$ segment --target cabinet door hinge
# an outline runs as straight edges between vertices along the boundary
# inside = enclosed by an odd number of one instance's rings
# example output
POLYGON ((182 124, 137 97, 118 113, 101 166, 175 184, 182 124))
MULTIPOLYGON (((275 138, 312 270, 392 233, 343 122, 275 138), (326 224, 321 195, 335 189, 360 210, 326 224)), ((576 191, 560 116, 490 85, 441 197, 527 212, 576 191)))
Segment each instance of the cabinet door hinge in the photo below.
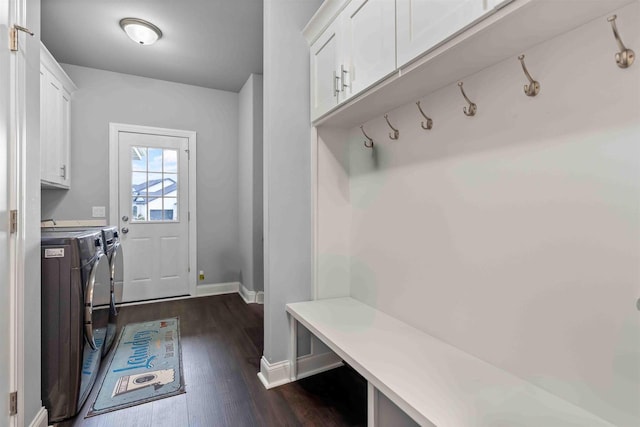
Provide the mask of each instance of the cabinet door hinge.
POLYGON ((11 210, 10 213, 10 233, 16 233, 18 228, 18 214, 17 210, 11 210))
POLYGON ((9 415, 12 416, 16 415, 18 410, 18 400, 17 391, 15 391, 10 393, 9 398, 9 415))

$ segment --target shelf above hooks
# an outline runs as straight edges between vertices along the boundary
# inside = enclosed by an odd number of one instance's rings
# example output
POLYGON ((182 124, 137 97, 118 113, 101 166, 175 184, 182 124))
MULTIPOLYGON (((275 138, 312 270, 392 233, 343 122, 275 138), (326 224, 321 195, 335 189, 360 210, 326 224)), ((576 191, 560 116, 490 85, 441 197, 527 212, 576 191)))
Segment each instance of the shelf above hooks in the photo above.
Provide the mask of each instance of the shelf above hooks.
POLYGON ((384 117, 388 125, 392 130, 391 134, 390 132, 389 134, 389 138, 393 140, 398 140, 399 138, 399 130, 394 127, 390 122, 388 118, 388 114, 385 114, 384 117))
POLYGON ((433 125, 433 120, 426 115, 423 110, 422 110, 420 101, 417 101, 416 104, 419 110, 422 115, 426 120, 426 124, 423 120, 421 123, 421 127, 425 130, 429 130, 432 129, 433 125))
POLYGON ((477 105, 470 100, 467 96, 463 88, 463 82, 461 81, 457 83, 459 87, 463 97, 469 104, 468 109, 467 107, 463 107, 463 111, 465 115, 469 116, 473 116, 476 114, 477 110, 477 105))
POLYGON ((616 23, 617 15, 612 15, 607 19, 611 24, 614 35, 615 38, 619 47, 620 51, 615 54, 616 64, 621 68, 627 68, 633 64, 635 58, 635 54, 633 50, 626 48, 622 41, 617 29, 616 23))
POLYGON ((364 146, 367 148, 372 148, 374 147, 374 143, 373 139, 368 136, 365 131, 363 125, 361 125, 360 128, 363 134, 367 140, 364 142, 364 146))
POLYGON ((525 55, 521 54, 518 58, 520 61, 524 72, 526 76, 530 83, 524 85, 524 91, 526 95, 532 97, 536 96, 539 92, 541 87, 539 82, 533 79, 527 69, 524 61, 525 55))

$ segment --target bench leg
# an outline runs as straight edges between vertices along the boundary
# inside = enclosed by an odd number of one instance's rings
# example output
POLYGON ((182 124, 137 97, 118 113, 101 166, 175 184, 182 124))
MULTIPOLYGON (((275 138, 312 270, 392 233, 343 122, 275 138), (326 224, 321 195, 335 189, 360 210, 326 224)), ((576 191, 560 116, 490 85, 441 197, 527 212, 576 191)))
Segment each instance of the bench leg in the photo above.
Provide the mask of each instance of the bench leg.
POLYGON ((288 314, 289 323, 290 341, 289 361, 290 365, 290 380, 294 382, 297 378, 297 322, 294 317, 290 314, 288 314))
POLYGON ((369 427, 378 427, 378 393, 376 389, 371 382, 368 382, 368 397, 367 402, 368 402, 367 425, 369 427))

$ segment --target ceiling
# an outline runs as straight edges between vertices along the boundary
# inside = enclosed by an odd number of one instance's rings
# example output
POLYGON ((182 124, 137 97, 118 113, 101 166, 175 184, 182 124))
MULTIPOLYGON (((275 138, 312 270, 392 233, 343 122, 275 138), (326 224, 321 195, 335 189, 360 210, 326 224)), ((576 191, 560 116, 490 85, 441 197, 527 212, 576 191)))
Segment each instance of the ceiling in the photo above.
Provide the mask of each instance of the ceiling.
POLYGON ((42 24, 42 41, 58 62, 223 90, 238 92, 251 73, 262 73, 263 33, 263 0, 45 0, 41 2, 42 24), (126 17, 134 17, 152 22, 162 30, 164 36, 152 46, 141 46, 130 40, 119 26, 119 20, 126 17))

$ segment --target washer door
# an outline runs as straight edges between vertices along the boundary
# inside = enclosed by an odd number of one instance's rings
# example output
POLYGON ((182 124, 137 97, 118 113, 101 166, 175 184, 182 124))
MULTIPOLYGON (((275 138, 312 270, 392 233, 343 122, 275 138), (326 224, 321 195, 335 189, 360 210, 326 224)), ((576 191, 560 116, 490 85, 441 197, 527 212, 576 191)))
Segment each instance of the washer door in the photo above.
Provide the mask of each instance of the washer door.
POLYGON ((85 336, 91 348, 95 350, 103 344, 105 332, 105 325, 100 325, 94 309, 95 288, 108 288, 110 283, 110 272, 108 260, 104 254, 100 254, 95 260, 89 276, 88 281, 85 285, 84 318, 85 336))
POLYGON ((115 305, 117 302, 121 302, 122 298, 123 288, 123 252, 121 244, 117 242, 112 249, 110 257, 111 279, 111 290, 112 310, 117 316, 117 311, 115 305))

